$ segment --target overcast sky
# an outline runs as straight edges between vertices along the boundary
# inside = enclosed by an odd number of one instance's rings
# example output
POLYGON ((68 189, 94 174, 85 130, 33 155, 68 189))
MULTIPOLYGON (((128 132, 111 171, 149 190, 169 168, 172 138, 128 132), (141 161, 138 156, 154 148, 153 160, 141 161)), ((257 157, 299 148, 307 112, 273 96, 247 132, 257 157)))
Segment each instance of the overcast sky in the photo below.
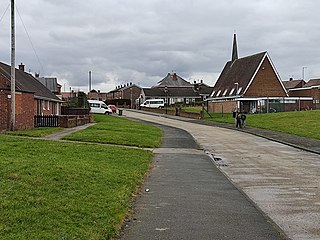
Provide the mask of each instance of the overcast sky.
MULTIPOLYGON (((282 80, 292 78, 301 79, 304 66, 305 79, 320 78, 320 27, 319 0, 169 0, 27 0, 16 0, 16 64, 24 63, 28 72, 39 72, 41 76, 55 76, 66 91, 71 87, 76 90, 88 91, 88 72, 92 71, 93 89, 109 92, 118 85, 132 82, 143 87, 151 87, 172 71, 189 81, 202 80, 206 83, 213 86, 226 62, 230 60, 233 34, 236 30, 237 36, 239 57, 243 57, 264 51, 268 52, 282 80)), ((10 65, 10 7, 6 12, 11 0, 0 0, 0 61, 10 65)))

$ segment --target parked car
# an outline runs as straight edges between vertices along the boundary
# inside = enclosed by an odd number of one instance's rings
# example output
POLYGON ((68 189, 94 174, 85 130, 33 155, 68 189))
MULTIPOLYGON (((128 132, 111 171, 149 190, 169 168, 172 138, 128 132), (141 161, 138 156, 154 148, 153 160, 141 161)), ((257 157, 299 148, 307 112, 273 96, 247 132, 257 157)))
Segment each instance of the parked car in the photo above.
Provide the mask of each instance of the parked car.
POLYGON ((94 100, 88 100, 90 108, 90 112, 93 113, 108 114, 108 115, 112 114, 112 110, 102 101, 94 100))
POLYGON ((108 105, 108 107, 113 111, 111 112, 116 113, 117 109, 118 108, 114 105, 110 105, 112 104, 108 105))

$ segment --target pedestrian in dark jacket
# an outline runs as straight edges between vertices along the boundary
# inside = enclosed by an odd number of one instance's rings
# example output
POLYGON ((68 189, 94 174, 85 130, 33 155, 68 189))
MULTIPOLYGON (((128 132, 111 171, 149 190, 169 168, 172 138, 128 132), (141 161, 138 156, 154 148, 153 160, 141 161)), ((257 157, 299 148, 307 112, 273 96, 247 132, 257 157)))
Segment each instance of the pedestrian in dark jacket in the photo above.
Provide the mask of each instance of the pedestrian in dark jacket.
POLYGON ((236 128, 241 128, 242 127, 241 124, 241 114, 239 110, 236 115, 236 128))
POLYGON ((240 117, 241 119, 241 125, 243 129, 245 126, 246 116, 243 112, 240 117))

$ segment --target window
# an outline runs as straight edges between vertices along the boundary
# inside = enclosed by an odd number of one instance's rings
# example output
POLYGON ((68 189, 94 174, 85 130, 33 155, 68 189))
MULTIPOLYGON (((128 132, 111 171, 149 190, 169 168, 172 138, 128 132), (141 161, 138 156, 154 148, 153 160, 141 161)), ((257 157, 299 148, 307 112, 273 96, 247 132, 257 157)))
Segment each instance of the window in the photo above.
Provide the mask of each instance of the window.
POLYGON ((229 89, 225 89, 224 93, 223 91, 223 96, 225 96, 228 90, 229 89))

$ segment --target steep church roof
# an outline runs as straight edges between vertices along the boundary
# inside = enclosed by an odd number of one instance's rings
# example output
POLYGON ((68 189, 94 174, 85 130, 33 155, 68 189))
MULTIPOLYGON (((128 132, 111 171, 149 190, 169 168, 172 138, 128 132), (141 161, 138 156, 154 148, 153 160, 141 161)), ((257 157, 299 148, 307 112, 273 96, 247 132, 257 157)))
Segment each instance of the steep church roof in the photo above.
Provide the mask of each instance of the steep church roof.
MULTIPOLYGON (((273 76, 272 81, 277 87, 278 93, 274 93, 277 91, 272 90, 269 82, 269 88, 264 90, 269 91, 270 96, 279 94, 279 92, 284 93, 286 96, 287 94, 286 90, 267 52, 266 51, 245 57, 241 58, 238 58, 237 44, 236 39, 236 34, 234 34, 233 42, 232 55, 232 59, 226 63, 214 87, 212 92, 211 97, 216 98, 222 98, 240 96, 244 96, 246 93, 249 94, 249 89, 252 85, 255 78, 260 70, 264 70, 264 66, 262 64, 266 63, 273 72, 273 76)), ((267 94, 265 92, 260 94, 267 94)), ((253 95, 252 91, 250 94, 253 95)))
POLYGON ((263 52, 256 54, 242 58, 227 62, 216 83, 213 89, 212 97, 222 97, 222 95, 227 96, 232 96, 239 95, 243 94, 245 90, 254 76, 259 66, 268 53, 266 52, 263 52))

